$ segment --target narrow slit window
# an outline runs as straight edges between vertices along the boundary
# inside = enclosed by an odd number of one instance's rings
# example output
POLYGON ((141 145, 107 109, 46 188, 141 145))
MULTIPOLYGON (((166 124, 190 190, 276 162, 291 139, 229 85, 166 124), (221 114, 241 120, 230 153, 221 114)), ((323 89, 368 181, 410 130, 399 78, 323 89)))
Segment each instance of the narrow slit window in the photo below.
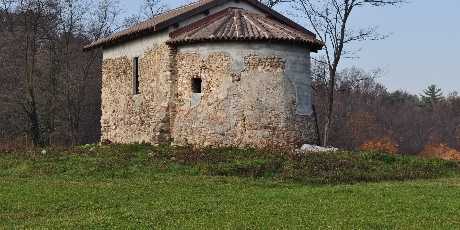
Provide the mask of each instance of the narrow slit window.
POLYGON ((139 94, 139 68, 138 57, 134 57, 136 58, 133 58, 132 75, 133 73, 132 80, 132 91, 133 95, 135 95, 139 94))
POLYGON ((201 85, 202 81, 201 78, 192 78, 192 92, 195 93, 201 93, 201 85))

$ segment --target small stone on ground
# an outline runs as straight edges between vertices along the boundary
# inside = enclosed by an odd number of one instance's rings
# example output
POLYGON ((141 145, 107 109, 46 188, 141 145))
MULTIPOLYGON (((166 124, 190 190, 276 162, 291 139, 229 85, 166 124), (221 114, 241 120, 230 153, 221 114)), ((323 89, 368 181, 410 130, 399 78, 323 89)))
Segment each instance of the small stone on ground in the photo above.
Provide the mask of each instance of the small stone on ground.
POLYGON ((320 152, 331 151, 335 151, 339 149, 337 148, 331 147, 315 146, 317 145, 304 144, 299 150, 299 151, 310 152, 320 152))

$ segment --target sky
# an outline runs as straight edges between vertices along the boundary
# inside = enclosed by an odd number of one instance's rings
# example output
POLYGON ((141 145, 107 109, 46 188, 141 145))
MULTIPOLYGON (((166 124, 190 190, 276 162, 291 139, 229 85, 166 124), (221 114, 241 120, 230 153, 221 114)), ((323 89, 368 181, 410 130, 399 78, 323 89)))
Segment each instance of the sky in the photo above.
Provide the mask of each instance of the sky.
MULTIPOLYGON (((374 7, 370 6, 355 8, 350 17, 349 25, 357 27, 369 27, 378 26, 379 34, 390 34, 386 39, 374 41, 363 41, 347 44, 347 50, 360 50, 357 54, 358 58, 350 59, 340 59, 339 69, 355 66, 369 72, 377 68, 384 68, 388 72, 375 80, 385 86, 389 92, 400 90, 413 94, 418 95, 431 85, 435 85, 443 91, 443 97, 454 91, 460 92, 460 74, 457 69, 460 65, 460 18, 457 13, 460 8, 460 0, 408 0, 412 2, 398 6, 374 7)), ((121 4, 125 6, 127 15, 136 13, 143 0, 120 0, 121 4)), ((165 0, 164 3, 168 3, 172 9, 178 7, 194 0, 165 0)), ((285 13, 285 15, 311 31, 313 29, 306 20, 291 17, 285 13)), ((283 14, 290 9, 289 3, 284 3, 273 8, 283 14)), ((324 51, 318 51, 318 55, 324 54, 324 51)))

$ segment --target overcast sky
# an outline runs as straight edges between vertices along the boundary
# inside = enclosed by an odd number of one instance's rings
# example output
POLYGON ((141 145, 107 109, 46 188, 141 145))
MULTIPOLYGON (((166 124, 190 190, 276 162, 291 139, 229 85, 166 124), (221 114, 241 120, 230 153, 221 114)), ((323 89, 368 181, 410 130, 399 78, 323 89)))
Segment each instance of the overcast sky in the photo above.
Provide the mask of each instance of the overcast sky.
MULTIPOLYGON (((448 92, 460 91, 460 75, 457 69, 460 65, 460 19, 458 12, 460 8, 460 0, 412 0, 412 2, 398 7, 391 6, 381 7, 363 7, 354 9, 351 15, 351 25, 360 26, 379 26, 378 31, 382 34, 392 34, 384 40, 358 42, 350 44, 349 48, 355 50, 363 48, 358 54, 359 58, 355 59, 342 59, 339 65, 339 69, 355 66, 370 71, 378 67, 387 69, 387 74, 375 80, 384 85, 388 91, 403 90, 417 95, 429 86, 433 84, 442 89, 443 95, 447 96, 448 92)), ((121 4, 125 5, 128 14, 138 12, 142 0, 120 0, 121 4)), ((172 9, 192 1, 182 0, 165 1, 172 9)), ((311 26, 305 21, 291 18, 308 29, 312 30, 311 26)), ((282 12, 288 10, 288 2, 274 9, 282 12)), ((324 50, 317 53, 324 54, 324 50)))

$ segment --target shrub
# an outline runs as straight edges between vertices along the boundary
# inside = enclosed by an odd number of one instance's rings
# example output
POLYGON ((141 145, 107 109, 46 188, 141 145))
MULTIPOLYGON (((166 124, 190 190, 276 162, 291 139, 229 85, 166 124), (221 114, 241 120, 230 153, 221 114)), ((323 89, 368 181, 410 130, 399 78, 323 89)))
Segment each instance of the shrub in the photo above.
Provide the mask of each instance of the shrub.
POLYGON ((399 152, 398 148, 398 144, 391 140, 391 139, 387 137, 380 141, 376 140, 372 141, 372 140, 367 141, 361 146, 357 149, 360 151, 378 150, 387 152, 391 154, 395 154, 399 152))

